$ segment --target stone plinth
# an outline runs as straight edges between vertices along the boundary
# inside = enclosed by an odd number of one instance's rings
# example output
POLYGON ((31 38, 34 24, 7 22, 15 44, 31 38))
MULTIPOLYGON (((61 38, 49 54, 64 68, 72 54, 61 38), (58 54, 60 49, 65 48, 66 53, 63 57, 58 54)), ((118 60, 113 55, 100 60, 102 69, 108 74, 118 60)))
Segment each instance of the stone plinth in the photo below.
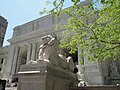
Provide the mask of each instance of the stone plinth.
POLYGON ((110 76, 110 83, 111 85, 115 85, 120 84, 120 76, 115 76, 117 77, 113 77, 111 78, 110 76))
POLYGON ((69 87, 73 85, 73 86, 77 85, 78 81, 76 75, 68 70, 64 70, 59 67, 48 64, 47 62, 42 61, 36 64, 34 64, 22 65, 19 73, 18 74, 18 79, 19 77, 18 84, 18 90, 69 90, 69 87))
POLYGON ((85 68, 85 78, 84 76, 85 80, 86 82, 87 80, 87 84, 90 85, 102 85, 103 83, 103 82, 100 69, 99 70, 98 65, 92 64, 94 65, 87 65, 83 68, 85 68))

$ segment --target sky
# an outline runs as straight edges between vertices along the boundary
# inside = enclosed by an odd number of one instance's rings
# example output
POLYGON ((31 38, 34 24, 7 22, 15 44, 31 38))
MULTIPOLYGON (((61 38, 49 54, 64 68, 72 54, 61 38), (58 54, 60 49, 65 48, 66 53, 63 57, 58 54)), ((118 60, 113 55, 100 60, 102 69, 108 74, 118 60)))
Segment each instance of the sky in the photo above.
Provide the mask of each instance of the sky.
MULTIPOLYGON (((7 19, 8 23, 8 25, 4 41, 3 46, 9 45, 8 41, 7 40, 11 38, 13 33, 13 28, 19 25, 21 25, 28 22, 41 17, 42 16, 38 13, 45 7, 46 8, 50 8, 48 9, 52 8, 51 6, 46 4, 46 1, 48 0, 0 0, 0 15, 7 19)), ((66 6, 69 6, 70 3, 66 3, 66 6)), ((68 1, 70 0, 65 0, 68 1)), ((50 0, 52 1, 54 0, 50 0)))

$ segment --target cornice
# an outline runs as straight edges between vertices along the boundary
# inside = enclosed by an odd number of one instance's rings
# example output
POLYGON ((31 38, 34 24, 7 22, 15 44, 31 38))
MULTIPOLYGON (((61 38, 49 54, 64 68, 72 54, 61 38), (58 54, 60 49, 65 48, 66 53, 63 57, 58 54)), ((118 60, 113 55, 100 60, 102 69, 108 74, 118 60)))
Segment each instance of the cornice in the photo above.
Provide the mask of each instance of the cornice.
POLYGON ((17 43, 23 41, 24 41, 38 37, 41 37, 50 33, 58 32, 59 31, 55 30, 55 27, 50 27, 52 28, 48 28, 40 30, 41 29, 30 32, 27 34, 16 36, 15 36, 8 40, 10 43, 11 44, 17 43))

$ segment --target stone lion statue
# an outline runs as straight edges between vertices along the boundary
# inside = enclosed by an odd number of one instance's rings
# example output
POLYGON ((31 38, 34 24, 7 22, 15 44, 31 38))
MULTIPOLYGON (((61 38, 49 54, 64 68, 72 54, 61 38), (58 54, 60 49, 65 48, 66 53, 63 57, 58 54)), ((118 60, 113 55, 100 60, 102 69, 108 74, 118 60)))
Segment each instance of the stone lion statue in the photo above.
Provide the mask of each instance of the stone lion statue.
POLYGON ((41 60, 44 61, 49 62, 49 63, 54 65, 58 67, 60 67, 64 69, 69 69, 70 71, 74 71, 74 64, 72 59, 73 58, 69 56, 67 59, 64 55, 60 54, 59 53, 59 49, 60 51, 59 47, 59 43, 60 43, 56 35, 57 34, 52 34, 50 35, 49 35, 42 37, 42 43, 39 47, 38 54, 38 60, 36 62, 30 62, 32 63, 36 63, 37 62, 38 64, 41 60))
POLYGON ((57 40, 57 38, 55 34, 50 34, 52 35, 49 35, 42 37, 42 43, 39 48, 38 59, 39 60, 49 60, 51 55, 56 51, 58 51, 59 44, 59 40, 57 40))

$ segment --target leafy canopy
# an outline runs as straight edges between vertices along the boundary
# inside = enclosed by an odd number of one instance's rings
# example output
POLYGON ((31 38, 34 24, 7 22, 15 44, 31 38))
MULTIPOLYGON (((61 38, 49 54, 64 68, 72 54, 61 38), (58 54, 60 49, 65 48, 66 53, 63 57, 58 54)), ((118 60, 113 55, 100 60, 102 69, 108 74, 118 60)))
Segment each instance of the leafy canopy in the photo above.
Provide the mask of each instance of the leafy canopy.
MULTIPOLYGON (((53 4, 54 8, 49 12, 58 16, 61 14, 63 14, 67 13, 71 17, 68 19, 68 23, 61 28, 65 28, 65 31, 67 34, 72 32, 72 35, 64 38, 61 43, 61 47, 64 48, 70 49, 70 53, 74 53, 78 50, 78 46, 80 47, 82 51, 79 54, 83 57, 85 56, 89 59, 87 60, 98 61, 102 61, 112 58, 114 61, 120 52, 120 0, 95 0, 100 2, 103 4, 102 9, 98 10, 93 7, 95 3, 91 2, 90 3, 86 5, 86 4, 81 5, 80 0, 70 0, 70 2, 73 2, 73 5, 69 8, 62 10, 65 0, 54 0, 53 4)), ((89 1, 93 1, 91 0, 86 0, 89 1)))

